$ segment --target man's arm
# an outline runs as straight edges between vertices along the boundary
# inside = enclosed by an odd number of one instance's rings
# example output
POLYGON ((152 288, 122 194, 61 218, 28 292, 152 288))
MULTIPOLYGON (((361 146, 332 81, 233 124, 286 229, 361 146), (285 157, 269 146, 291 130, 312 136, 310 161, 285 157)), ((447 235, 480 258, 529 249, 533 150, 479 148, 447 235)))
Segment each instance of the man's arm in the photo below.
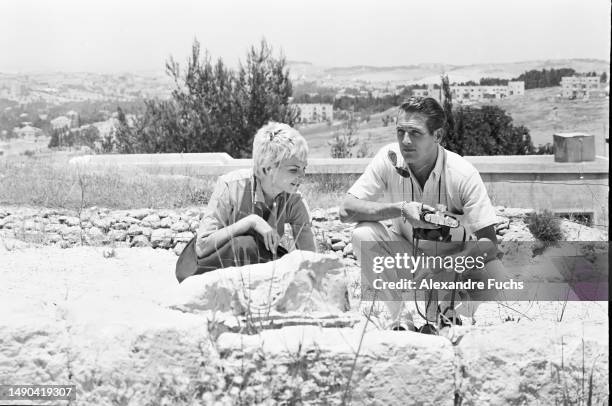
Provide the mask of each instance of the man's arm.
POLYGON ((400 217, 402 217, 414 227, 421 228, 438 228, 438 226, 425 222, 421 220, 421 213, 423 209, 428 210, 435 210, 431 206, 418 202, 402 202, 390 203, 374 202, 356 198, 349 193, 344 200, 341 206, 339 215, 342 222, 380 221, 400 217))
POLYGON ((402 202, 396 203, 389 203, 375 202, 359 199, 349 194, 348 193, 341 205, 339 213, 341 221, 345 223, 350 222, 377 221, 400 217, 401 215, 401 206, 402 202))

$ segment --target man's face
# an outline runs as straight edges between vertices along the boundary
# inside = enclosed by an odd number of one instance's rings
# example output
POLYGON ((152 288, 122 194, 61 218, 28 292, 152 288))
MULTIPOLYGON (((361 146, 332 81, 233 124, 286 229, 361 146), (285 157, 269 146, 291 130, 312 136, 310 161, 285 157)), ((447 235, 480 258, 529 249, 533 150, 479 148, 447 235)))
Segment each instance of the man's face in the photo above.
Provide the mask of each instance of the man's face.
POLYGON ((437 144, 433 135, 428 130, 426 123, 426 116, 419 113, 403 113, 398 116, 397 128, 397 137, 401 153, 406 163, 426 162, 432 159, 436 156, 437 144))
POLYGON ((274 189, 275 195, 281 192, 295 193, 302 182, 305 174, 306 162, 301 160, 296 157, 292 157, 289 159, 285 160, 280 163, 279 167, 271 171, 272 180, 271 184, 274 189))

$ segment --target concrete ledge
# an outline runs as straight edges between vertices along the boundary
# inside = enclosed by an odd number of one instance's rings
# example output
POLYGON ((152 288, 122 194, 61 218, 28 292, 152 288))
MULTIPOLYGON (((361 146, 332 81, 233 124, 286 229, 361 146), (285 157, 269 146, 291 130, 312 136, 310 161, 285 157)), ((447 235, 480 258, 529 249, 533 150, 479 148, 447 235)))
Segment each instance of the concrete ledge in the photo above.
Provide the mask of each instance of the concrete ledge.
MULTIPOLYGON (((235 159, 224 153, 191 153, 189 154, 125 154, 84 156, 71 159, 70 164, 94 168, 113 167, 164 170, 169 170, 174 173, 183 172, 200 175, 210 175, 215 176, 236 169, 249 168, 253 165, 251 159, 235 159)), ((494 174, 501 173, 508 174, 533 173, 544 174, 552 173, 565 174, 571 173, 582 174, 608 174, 609 160, 599 156, 593 161, 574 163, 564 163, 554 162, 554 155, 528 155, 526 156, 465 156, 467 160, 474 165, 481 174, 494 174)), ((371 158, 353 158, 343 159, 321 158, 310 158, 308 164, 308 174, 359 174, 363 173, 371 158)))

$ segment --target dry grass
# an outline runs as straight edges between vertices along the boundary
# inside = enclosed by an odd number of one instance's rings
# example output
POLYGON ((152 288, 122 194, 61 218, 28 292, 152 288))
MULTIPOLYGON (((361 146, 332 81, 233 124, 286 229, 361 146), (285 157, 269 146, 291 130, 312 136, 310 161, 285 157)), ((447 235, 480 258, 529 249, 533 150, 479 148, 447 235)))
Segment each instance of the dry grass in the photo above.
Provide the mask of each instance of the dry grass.
MULTIPOLYGON (((207 203, 215 183, 216 177, 153 174, 142 171, 137 172, 117 169, 94 170, 81 170, 68 164, 68 160, 75 154, 63 153, 30 156, 19 156, 0 158, 0 204, 11 205, 37 206, 77 210, 81 207, 99 206, 113 209, 152 208, 156 209, 201 206, 207 203)), ((356 179, 356 175, 335 176, 331 175, 310 175, 300 189, 310 208, 337 206, 339 201, 356 179)))
POLYGON ((35 206, 70 209, 77 209, 82 206, 99 206, 115 209, 142 208, 170 208, 191 206, 203 204, 208 201, 214 182, 213 178, 196 178, 184 176, 161 176, 117 170, 95 171, 80 171, 68 164, 69 154, 51 154, 46 156, 22 157, 24 156, 0 159, 0 204, 35 206))

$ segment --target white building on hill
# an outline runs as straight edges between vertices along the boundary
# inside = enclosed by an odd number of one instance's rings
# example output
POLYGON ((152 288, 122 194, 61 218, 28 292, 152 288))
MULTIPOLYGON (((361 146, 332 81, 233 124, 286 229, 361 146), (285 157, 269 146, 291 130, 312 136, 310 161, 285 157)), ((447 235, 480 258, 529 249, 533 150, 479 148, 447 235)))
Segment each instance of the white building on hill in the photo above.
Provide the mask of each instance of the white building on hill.
POLYGON ((21 128, 15 128, 13 131, 16 136, 23 139, 30 140, 34 139, 39 136, 43 135, 43 133, 41 129, 28 125, 25 126, 21 128))
POLYGON ((298 118, 298 122, 303 123, 312 123, 329 121, 333 121, 333 104, 309 103, 300 103, 294 105, 298 107, 300 113, 298 118))
POLYGON ((603 92, 600 91, 600 76, 575 76, 562 77, 561 81, 562 91, 562 96, 565 98, 588 98, 592 96, 600 96, 603 92))
MULTIPOLYGON (((500 99, 513 96, 523 96, 525 92, 524 81, 510 81, 507 86, 499 85, 451 85, 450 88, 453 100, 461 102, 464 101, 481 101, 491 99, 500 99)), ((435 89, 433 84, 429 84, 426 89, 412 89, 412 95, 422 97, 432 97, 439 101, 441 90, 440 88, 435 89)))

